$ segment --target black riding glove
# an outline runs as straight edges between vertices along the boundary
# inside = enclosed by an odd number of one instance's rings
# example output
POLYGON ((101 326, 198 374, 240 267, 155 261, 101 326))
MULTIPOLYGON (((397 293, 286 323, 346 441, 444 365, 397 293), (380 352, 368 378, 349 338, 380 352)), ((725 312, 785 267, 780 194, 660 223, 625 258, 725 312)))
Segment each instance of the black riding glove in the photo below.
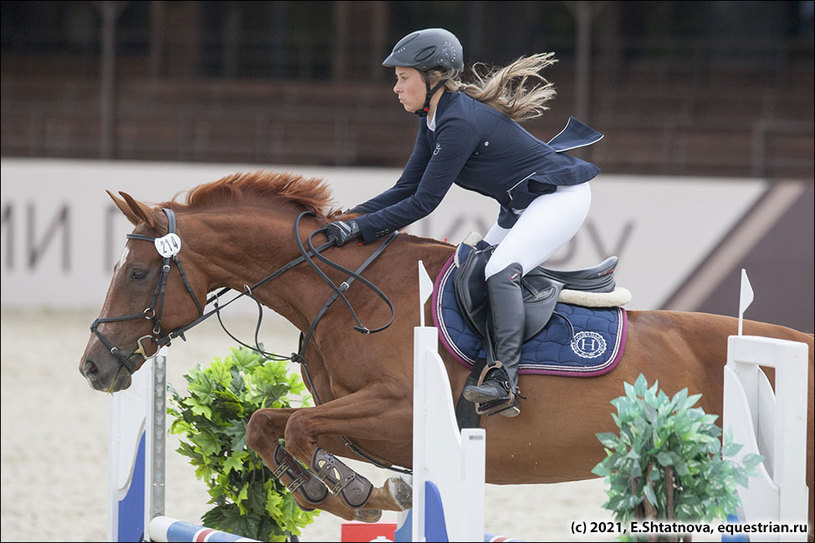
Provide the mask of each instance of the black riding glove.
POLYGON ((337 246, 341 246, 349 241, 362 236, 356 220, 352 219, 347 221, 340 221, 332 222, 326 225, 326 236, 329 242, 333 242, 337 246))

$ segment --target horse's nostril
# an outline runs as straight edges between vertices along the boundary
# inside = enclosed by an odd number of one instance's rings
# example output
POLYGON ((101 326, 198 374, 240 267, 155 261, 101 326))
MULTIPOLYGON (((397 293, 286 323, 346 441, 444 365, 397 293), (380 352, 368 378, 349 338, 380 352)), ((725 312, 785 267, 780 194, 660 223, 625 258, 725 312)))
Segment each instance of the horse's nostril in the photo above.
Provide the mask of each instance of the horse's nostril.
POLYGON ((84 376, 89 377, 95 377, 98 373, 98 368, 94 362, 90 360, 86 360, 84 364, 81 372, 84 376))

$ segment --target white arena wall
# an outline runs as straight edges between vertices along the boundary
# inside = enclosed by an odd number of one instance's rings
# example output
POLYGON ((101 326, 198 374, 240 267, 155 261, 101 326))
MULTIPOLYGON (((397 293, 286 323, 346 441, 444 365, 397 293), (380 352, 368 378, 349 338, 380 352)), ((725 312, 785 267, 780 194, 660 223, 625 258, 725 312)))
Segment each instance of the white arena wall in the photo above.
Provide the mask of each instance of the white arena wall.
MULTIPOLYGON (((308 166, 177 163, 4 158, 0 161, 2 224, 0 256, 2 275, 2 307, 55 309, 101 308, 114 264, 123 249, 131 225, 115 207, 104 190, 127 192, 141 201, 158 202, 171 199, 176 193, 239 171, 276 170, 323 178, 332 186, 336 207, 348 208, 392 186, 400 172, 395 169, 361 168, 325 168, 308 166)), ((586 267, 614 254, 619 255, 618 283, 634 293, 629 309, 659 309, 768 189, 766 180, 621 176, 602 174, 592 181, 593 204, 588 219, 575 238, 547 263, 554 269, 586 267)), ((499 206, 490 199, 454 187, 441 206, 425 219, 403 230, 409 233, 458 243, 470 231, 486 232, 497 216, 499 206)), ((256 311, 252 304, 241 306, 243 310, 256 311)))

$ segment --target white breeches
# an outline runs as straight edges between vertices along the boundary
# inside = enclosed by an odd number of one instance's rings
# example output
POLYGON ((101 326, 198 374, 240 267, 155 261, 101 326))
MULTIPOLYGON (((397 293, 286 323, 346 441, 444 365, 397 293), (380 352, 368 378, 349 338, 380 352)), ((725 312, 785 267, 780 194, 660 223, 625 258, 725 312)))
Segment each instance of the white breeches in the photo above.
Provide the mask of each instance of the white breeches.
POLYGON ((591 191, 588 182, 571 186, 559 186, 554 193, 542 195, 533 200, 527 208, 519 211, 518 220, 511 229, 502 228, 496 222, 483 239, 491 245, 497 245, 485 268, 486 279, 515 262, 521 264, 524 275, 544 262, 560 248, 573 238, 588 215, 591 201, 591 191))

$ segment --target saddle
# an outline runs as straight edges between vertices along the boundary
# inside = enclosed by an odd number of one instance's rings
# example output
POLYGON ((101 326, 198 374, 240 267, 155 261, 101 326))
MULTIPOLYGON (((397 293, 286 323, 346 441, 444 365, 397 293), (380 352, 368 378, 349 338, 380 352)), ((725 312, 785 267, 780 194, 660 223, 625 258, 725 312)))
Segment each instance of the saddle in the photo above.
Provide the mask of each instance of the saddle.
MULTIPOLYGON (((539 266, 522 277, 522 285, 525 313, 524 341, 536 336, 548 323, 563 290, 596 293, 613 293, 616 285, 614 273, 619 257, 612 256, 595 266, 587 269, 571 271, 554 271, 539 266)), ((473 331, 483 339, 488 337, 489 303, 484 276, 484 269, 495 247, 488 244, 477 234, 472 233, 458 246, 455 257, 456 273, 454 281, 457 304, 461 313, 473 331)))

